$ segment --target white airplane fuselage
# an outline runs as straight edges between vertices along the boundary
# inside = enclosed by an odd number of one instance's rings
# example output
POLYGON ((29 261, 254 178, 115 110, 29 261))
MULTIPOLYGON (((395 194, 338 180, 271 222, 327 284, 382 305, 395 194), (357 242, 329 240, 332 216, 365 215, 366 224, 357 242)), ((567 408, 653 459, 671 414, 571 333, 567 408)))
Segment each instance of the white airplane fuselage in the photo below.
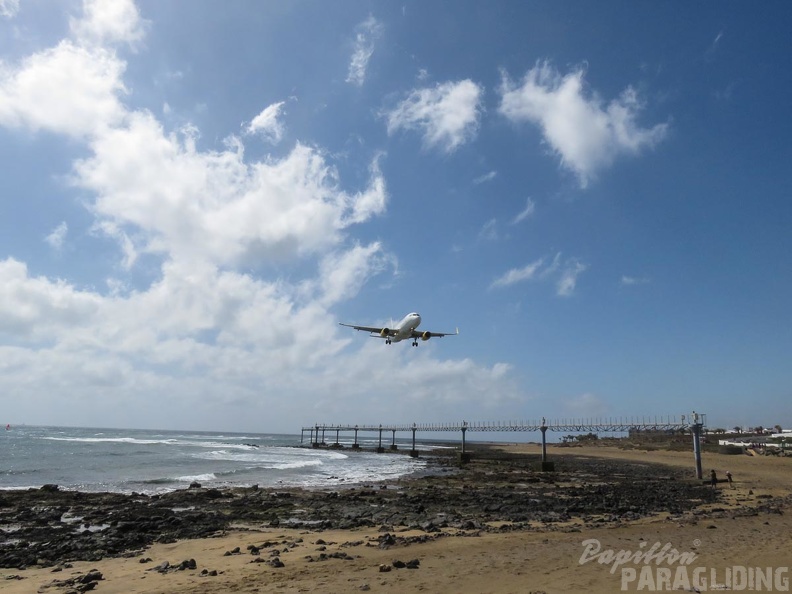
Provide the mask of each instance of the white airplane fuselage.
POLYGON ((421 316, 416 313, 409 313, 392 329, 396 333, 389 338, 393 342, 398 342, 412 337, 412 332, 421 324, 421 316))

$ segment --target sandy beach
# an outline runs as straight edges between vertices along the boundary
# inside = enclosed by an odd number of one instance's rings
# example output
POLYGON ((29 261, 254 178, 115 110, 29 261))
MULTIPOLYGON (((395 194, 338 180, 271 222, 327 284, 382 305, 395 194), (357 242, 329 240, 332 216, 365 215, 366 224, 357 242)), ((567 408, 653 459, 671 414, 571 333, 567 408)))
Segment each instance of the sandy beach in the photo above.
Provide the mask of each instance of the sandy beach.
MULTIPOLYGON (((722 480, 730 470, 735 484, 719 483, 717 499, 677 513, 658 512, 627 520, 574 516, 552 524, 522 521, 519 528, 490 526, 488 530, 446 527, 429 531, 401 526, 319 530, 241 523, 213 537, 154 544, 128 557, 72 562, 58 566, 0 570, 0 591, 12 593, 92 591, 103 593, 272 592, 399 592, 516 593, 539 592, 696 591, 789 591, 792 521, 792 459, 704 453, 705 476, 714 468, 722 480), (103 577, 86 585, 78 582, 94 570, 103 577), (653 549, 666 556, 653 560, 639 557, 653 549)), ((673 467, 693 473, 693 455, 689 452, 624 450, 613 447, 550 447, 548 455, 641 464, 649 470, 673 467)), ((513 444, 497 446, 502 453, 538 456, 538 446, 513 444)), ((455 479, 454 488, 466 489, 464 469, 455 479)), ((522 488, 524 477, 512 485, 516 491, 522 488)), ((490 469, 475 478, 479 484, 490 469)), ((580 479, 593 484, 597 477, 580 479)), ((516 473, 511 465, 505 472, 516 473)))

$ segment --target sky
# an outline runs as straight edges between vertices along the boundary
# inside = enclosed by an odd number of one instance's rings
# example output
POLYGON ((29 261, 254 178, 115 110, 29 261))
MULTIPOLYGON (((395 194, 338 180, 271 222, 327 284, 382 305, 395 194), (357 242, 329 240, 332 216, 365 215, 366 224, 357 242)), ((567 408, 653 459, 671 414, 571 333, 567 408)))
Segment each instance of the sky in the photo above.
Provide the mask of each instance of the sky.
POLYGON ((314 423, 371 424, 507 421, 706 413, 709 427, 792 425, 792 134, 791 3, 680 2, 318 1, 0 0, 0 420, 26 424, 294 433, 314 423), (422 314, 422 329, 460 335, 391 345, 338 324, 385 326, 413 311, 422 314))

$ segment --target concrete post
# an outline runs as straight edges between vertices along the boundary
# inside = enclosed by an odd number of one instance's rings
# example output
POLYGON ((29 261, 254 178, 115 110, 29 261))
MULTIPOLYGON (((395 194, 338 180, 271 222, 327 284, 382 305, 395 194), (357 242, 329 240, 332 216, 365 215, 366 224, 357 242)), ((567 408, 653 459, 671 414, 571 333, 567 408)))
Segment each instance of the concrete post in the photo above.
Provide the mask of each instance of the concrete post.
POLYGON ((418 458, 418 452, 416 449, 416 425, 414 422, 412 429, 412 448, 410 452, 410 456, 414 458, 418 458))
POLYGON ((554 471, 554 463, 547 460, 546 439, 546 433, 548 428, 546 424, 546 420, 543 416, 542 423, 540 429, 542 436, 542 447, 541 468, 542 472, 550 472, 554 471))
POLYGON ((703 479, 700 439, 703 424, 699 422, 699 416, 694 410, 693 417, 693 426, 692 424, 694 454, 696 469, 696 479, 703 479))
POLYGON ((471 454, 466 451, 466 438, 467 422, 463 420, 461 429, 462 433, 462 450, 460 454, 460 459, 461 463, 466 463, 470 462, 471 458, 471 454))
POLYGON ((542 437, 542 456, 541 460, 543 464, 547 462, 546 436, 547 427, 543 425, 540 429, 542 437))
POLYGON ((384 448, 382 446, 382 426, 380 423, 379 428, 379 444, 377 448, 377 453, 382 453, 384 452, 384 448))

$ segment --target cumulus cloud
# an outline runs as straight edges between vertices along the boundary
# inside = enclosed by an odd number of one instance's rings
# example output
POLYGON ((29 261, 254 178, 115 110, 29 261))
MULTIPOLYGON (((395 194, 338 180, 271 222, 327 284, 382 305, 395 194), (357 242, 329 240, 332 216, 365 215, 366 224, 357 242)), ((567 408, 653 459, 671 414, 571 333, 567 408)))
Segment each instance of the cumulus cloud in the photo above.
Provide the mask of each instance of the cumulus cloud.
POLYGON ((468 79, 457 82, 447 82, 432 88, 425 88, 412 91, 407 98, 386 114, 388 134, 393 133, 401 129, 421 131, 426 146, 432 148, 436 147, 450 153, 476 136, 478 130, 483 90, 480 86, 468 79))
POLYGON ((50 234, 46 236, 45 241, 54 249, 59 251, 62 247, 68 232, 68 226, 66 222, 61 222, 50 234))
POLYGON ((270 142, 276 145, 282 139, 284 132, 284 125, 279 119, 285 102, 278 102, 267 107, 252 120, 246 129, 249 134, 257 133, 270 142))
POLYGON ((365 81, 367 66, 374 52, 374 45, 377 39, 381 36, 383 28, 382 24, 372 16, 370 16, 357 26, 353 53, 351 59, 348 70, 348 75, 346 81, 357 86, 362 86, 365 81))
MULTIPOLYGON (((375 242, 366 246, 356 245, 349 250, 333 253, 322 258, 319 268, 320 272, 316 288, 320 289, 319 301, 327 307, 355 296, 364 284, 370 277, 383 271, 390 266, 394 266, 394 257, 385 253, 380 242, 375 242)), ((307 285, 313 289, 313 282, 307 285)))
POLYGON ((523 267, 510 269, 491 283, 490 289, 503 288, 526 281, 554 281, 556 288, 556 295, 563 297, 568 297, 574 293, 578 276, 589 267, 575 258, 569 258, 563 262, 559 251, 550 263, 545 264, 545 258, 538 259, 523 267))
POLYGON ((98 44, 124 43, 133 44, 141 40, 144 36, 146 23, 141 19, 138 9, 133 0, 83 0, 83 15, 79 18, 72 19, 70 25, 71 31, 78 40, 98 44))
POLYGON ((104 222, 109 222, 113 231, 135 229, 126 237, 133 238, 135 251, 167 255, 173 258, 202 259, 221 265, 251 264, 257 261, 280 260, 314 254, 341 242, 343 230, 383 211, 386 200, 386 188, 377 167, 372 167, 372 178, 366 190, 351 195, 339 189, 337 173, 318 150, 299 144, 283 159, 247 163, 241 143, 232 137, 225 151, 202 152, 195 149, 195 129, 189 128, 168 135, 149 112, 128 113, 128 125, 111 130, 92 141, 93 155, 76 163, 74 183, 96 194, 93 211, 104 222))
POLYGON ((668 123, 657 124, 649 128, 640 127, 637 120, 643 105, 636 91, 628 86, 619 97, 606 104, 596 93, 588 95, 584 87, 584 70, 580 68, 562 76, 548 61, 537 65, 526 74, 521 84, 515 84, 504 72, 502 80, 499 112, 515 123, 527 122, 539 126, 545 140, 555 154, 560 157, 562 166, 577 175, 581 187, 585 187, 602 170, 608 167, 621 155, 634 155, 657 144, 665 138, 668 128, 668 123))
POLYGON ((81 137, 99 134, 103 130, 120 123, 126 113, 119 99, 126 91, 121 78, 126 65, 111 52, 102 48, 85 48, 65 39, 55 47, 28 57, 19 66, 0 70, 0 125, 29 128, 35 131, 41 130, 81 137))
MULTIPOLYGON (((107 279, 107 293, 36 275, 17 259, 0 260, 0 369, 5 389, 19 404, 16 414, 39 422, 126 426, 226 427, 243 430, 276 430, 332 412, 364 421, 423 419, 419 410, 441 414, 435 402, 489 402, 494 383, 501 401, 520 398, 503 363, 485 368, 469 360, 445 362, 432 357, 432 344, 423 349, 382 349, 365 340, 351 348, 349 335, 340 333, 331 307, 354 296, 370 278, 398 265, 380 242, 358 243, 350 238, 351 229, 386 211, 388 192, 377 154, 371 160, 367 179, 354 189, 345 184, 331 158, 321 148, 298 143, 284 156, 249 159, 242 139, 230 135, 222 148, 199 149, 200 131, 193 125, 170 131, 149 111, 128 108, 123 77, 126 64, 115 52, 113 44, 139 42, 144 28, 132 2, 107 3, 86 1, 83 17, 71 21, 71 37, 0 72, 0 125, 65 135, 80 144, 82 157, 74 162, 69 182, 83 191, 84 202, 94 218, 92 232, 117 241, 120 279, 107 279), (408 366, 414 371, 413 408, 406 419, 400 398, 406 387, 392 383, 393 371, 408 366), (148 281, 123 276, 146 256, 148 281), (372 378, 385 377, 375 397, 371 396, 372 378)), ((453 143, 466 127, 441 118, 435 123, 437 142, 453 143)), ((274 109, 252 126, 256 132, 273 131, 274 109)), ((459 105, 452 91, 436 109, 450 116, 459 105)), ((69 227, 63 222, 46 240, 60 246, 69 227)))
POLYGON ((0 260, 0 334, 34 341, 51 340, 59 335, 65 329, 76 325, 89 324, 95 315, 102 300, 98 294, 79 290, 63 280, 52 281, 46 278, 29 276, 27 265, 12 258, 0 260))

